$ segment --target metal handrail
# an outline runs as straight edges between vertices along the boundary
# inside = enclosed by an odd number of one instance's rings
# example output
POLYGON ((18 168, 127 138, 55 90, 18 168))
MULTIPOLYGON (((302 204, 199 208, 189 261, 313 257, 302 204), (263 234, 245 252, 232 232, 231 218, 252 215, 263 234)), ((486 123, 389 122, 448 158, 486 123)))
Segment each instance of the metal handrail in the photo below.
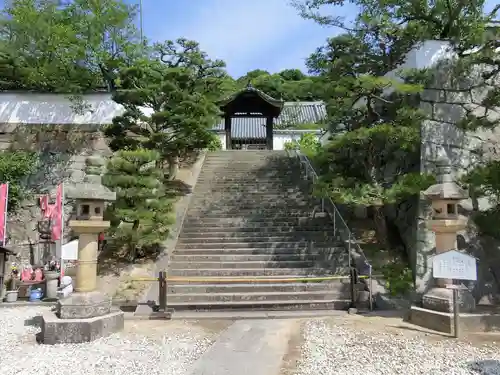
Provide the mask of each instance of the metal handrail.
MULTIPOLYGON (((367 271, 369 283, 369 297, 370 309, 372 309, 372 267, 362 249, 357 242, 354 236, 331 198, 327 196, 328 197, 321 197, 321 206, 322 212, 327 212, 333 222, 335 236, 337 231, 338 231, 342 240, 346 245, 348 253, 349 267, 350 270, 354 269, 358 272, 362 274, 367 271), (363 270, 359 270, 358 264, 353 264, 352 254, 353 246, 362 263, 363 270), (333 214, 325 209, 325 199, 333 209, 333 214), (339 230, 338 225, 340 225, 343 229, 339 230)), ((304 179, 309 180, 310 177, 314 184, 319 178, 319 177, 308 157, 297 149, 291 150, 299 160, 305 171, 304 179)), ((354 289, 351 290, 354 296, 354 289)), ((354 288, 354 284, 350 287, 354 288)))

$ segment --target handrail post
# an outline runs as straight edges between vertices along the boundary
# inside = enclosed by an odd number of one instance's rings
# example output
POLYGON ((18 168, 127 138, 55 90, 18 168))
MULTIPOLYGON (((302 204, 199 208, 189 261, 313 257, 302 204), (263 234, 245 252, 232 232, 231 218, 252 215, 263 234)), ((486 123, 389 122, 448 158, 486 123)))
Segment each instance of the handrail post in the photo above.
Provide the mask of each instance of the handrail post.
POLYGON ((358 281, 357 271, 355 267, 352 267, 350 273, 351 271, 351 308, 356 308, 357 302, 357 296, 356 289, 358 281))
POLYGON ((337 238, 336 220, 337 212, 337 211, 335 207, 333 209, 334 212, 333 217, 333 223, 334 237, 337 238))
POLYGON ((348 237, 348 259, 349 263, 350 281, 351 306, 350 307, 355 309, 356 305, 355 286, 356 282, 356 276, 355 271, 356 273, 355 267, 353 267, 351 248, 351 235, 349 232, 348 237))
POLYGON ((371 312, 373 309, 373 295, 372 286, 373 288, 372 281, 372 267, 370 263, 369 266, 369 308, 371 312))
POLYGON ((167 276, 166 271, 161 271, 160 270, 158 279, 159 285, 159 308, 161 312, 166 312, 167 304, 167 276))

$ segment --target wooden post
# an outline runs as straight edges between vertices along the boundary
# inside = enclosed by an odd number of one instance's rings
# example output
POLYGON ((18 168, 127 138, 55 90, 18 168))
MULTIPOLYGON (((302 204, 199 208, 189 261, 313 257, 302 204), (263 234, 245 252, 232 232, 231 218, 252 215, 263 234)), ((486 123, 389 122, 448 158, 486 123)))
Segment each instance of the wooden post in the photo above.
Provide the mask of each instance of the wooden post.
POLYGON ((159 308, 160 312, 165 312, 167 307, 167 280, 166 282, 167 275, 166 271, 161 271, 160 270, 158 279, 159 285, 159 308))
POLYGON ((351 308, 356 308, 357 304, 357 295, 356 290, 357 292, 358 277, 356 268, 352 266, 350 269, 351 279, 350 277, 351 297, 351 308))
POLYGON ((460 334, 459 319, 459 302, 458 289, 453 289, 453 306, 454 326, 454 336, 455 338, 459 338, 460 334))
POLYGON ((266 118, 266 137, 267 149, 269 150, 273 150, 273 117, 269 116, 267 117, 266 118))
POLYGON ((228 150, 232 149, 231 140, 231 124, 232 120, 230 115, 226 114, 224 120, 225 125, 226 143, 226 150, 228 150))

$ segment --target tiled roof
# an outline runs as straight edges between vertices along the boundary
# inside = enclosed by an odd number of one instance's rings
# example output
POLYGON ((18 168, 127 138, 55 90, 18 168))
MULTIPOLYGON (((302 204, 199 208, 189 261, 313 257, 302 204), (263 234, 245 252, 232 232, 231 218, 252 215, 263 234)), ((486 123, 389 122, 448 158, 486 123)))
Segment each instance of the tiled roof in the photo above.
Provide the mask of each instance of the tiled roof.
MULTIPOLYGON (((292 128, 294 124, 307 123, 317 123, 325 119, 326 115, 326 109, 323 102, 286 102, 279 117, 273 120, 275 129, 283 129, 292 128)), ((232 139, 253 139, 266 137, 265 118, 254 118, 234 117, 232 120, 232 139)), ((221 119, 220 123, 215 126, 213 130, 224 130, 224 119, 221 119)))

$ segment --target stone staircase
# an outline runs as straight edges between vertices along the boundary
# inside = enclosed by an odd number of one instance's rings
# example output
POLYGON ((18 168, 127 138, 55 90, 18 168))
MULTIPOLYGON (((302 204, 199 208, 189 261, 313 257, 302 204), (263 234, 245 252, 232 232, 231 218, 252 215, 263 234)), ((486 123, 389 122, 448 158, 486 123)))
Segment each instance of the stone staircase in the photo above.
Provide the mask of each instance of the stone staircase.
POLYGON ((332 222, 329 217, 314 212, 321 210, 310 194, 308 182, 302 180, 300 166, 297 160, 280 151, 222 151, 207 154, 190 203, 176 247, 169 260, 169 277, 200 278, 210 279, 193 282, 183 281, 170 281, 168 287, 168 306, 177 310, 219 310, 231 308, 279 310, 292 309, 344 309, 350 305, 349 280, 305 281, 286 282, 286 278, 306 278, 348 274, 348 254, 335 239, 332 222), (266 282, 254 282, 254 278, 267 278, 266 282))

